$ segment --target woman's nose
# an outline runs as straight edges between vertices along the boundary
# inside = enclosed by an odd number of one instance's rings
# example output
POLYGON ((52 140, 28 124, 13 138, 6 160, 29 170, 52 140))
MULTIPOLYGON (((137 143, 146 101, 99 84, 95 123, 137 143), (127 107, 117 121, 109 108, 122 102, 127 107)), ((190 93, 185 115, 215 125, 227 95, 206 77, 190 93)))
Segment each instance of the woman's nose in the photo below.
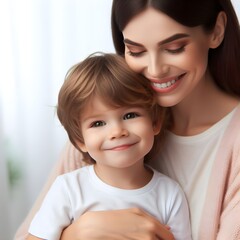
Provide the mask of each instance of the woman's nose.
POLYGON ((164 60, 158 56, 153 55, 155 56, 150 56, 149 59, 147 66, 148 75, 150 75, 150 77, 156 78, 163 77, 168 71, 169 70, 169 66, 165 63, 164 64, 164 60))

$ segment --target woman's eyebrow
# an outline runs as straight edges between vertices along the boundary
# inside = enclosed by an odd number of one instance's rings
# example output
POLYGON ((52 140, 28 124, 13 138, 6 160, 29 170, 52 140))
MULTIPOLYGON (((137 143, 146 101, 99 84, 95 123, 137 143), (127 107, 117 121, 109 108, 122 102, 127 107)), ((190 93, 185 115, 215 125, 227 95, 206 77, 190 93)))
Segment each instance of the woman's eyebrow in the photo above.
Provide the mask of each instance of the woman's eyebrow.
POLYGON ((123 42, 126 44, 135 45, 133 46, 143 47, 143 45, 139 43, 138 43, 126 38, 125 40, 124 38, 123 42))
MULTIPOLYGON (((158 43, 158 45, 163 45, 176 40, 183 38, 189 37, 191 35, 184 33, 177 33, 179 34, 175 34, 166 39, 163 40, 158 43)), ((138 43, 126 38, 125 40, 124 38, 124 43, 140 47, 145 47, 142 44, 138 43)))
POLYGON ((191 35, 184 33, 179 33, 177 34, 173 34, 175 35, 171 36, 168 38, 159 42, 158 45, 163 45, 176 40, 183 38, 189 37, 191 35))

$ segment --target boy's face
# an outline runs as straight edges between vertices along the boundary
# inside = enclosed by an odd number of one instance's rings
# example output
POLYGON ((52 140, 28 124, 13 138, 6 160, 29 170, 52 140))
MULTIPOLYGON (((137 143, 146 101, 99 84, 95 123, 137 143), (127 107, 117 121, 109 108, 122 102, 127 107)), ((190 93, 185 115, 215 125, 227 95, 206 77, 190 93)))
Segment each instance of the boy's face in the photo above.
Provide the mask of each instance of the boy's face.
POLYGON ((92 158, 96 161, 99 166, 110 168, 126 168, 131 167, 137 164, 142 164, 144 156, 149 152, 152 147, 154 139, 154 135, 158 134, 160 130, 160 126, 153 126, 152 121, 147 111, 140 107, 128 107, 112 108, 103 103, 100 98, 94 97, 91 102, 86 105, 85 109, 82 113, 81 122, 81 127, 84 143, 78 143, 81 150, 89 153, 92 158))

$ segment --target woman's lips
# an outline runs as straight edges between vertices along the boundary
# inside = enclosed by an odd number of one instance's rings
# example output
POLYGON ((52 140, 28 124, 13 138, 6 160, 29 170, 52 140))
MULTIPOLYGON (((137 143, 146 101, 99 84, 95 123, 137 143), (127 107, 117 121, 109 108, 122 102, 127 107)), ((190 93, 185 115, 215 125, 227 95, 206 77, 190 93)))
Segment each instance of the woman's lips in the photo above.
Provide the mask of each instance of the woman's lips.
POLYGON ((171 91, 176 88, 179 84, 179 80, 180 80, 187 74, 185 73, 182 74, 178 76, 173 78, 169 78, 169 80, 165 80, 164 82, 154 81, 156 80, 149 80, 152 82, 152 86, 154 89, 156 91, 160 93, 166 93, 171 91))

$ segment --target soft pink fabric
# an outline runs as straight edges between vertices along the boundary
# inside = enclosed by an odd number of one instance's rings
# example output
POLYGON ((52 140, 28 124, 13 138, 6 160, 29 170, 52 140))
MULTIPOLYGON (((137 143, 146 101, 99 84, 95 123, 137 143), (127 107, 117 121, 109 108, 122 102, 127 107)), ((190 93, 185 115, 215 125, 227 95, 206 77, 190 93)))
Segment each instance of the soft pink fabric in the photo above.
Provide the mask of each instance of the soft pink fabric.
POLYGON ((209 184, 200 228, 199 237, 200 240, 240 240, 240 107, 238 107, 233 118, 230 123, 225 133, 219 148, 213 168, 209 184))
MULTIPOLYGON (((208 190, 207 198, 205 203, 199 235, 200 236, 198 240, 240 240, 240 108, 239 106, 225 134, 219 149, 212 172, 208 190)), ((29 214, 16 233, 15 240, 24 240, 28 232, 28 228, 32 219, 39 207, 45 195, 55 178, 59 175, 76 169, 86 164, 81 161, 81 155, 69 142, 61 155, 60 161, 56 165, 50 177, 34 205, 29 214)))

